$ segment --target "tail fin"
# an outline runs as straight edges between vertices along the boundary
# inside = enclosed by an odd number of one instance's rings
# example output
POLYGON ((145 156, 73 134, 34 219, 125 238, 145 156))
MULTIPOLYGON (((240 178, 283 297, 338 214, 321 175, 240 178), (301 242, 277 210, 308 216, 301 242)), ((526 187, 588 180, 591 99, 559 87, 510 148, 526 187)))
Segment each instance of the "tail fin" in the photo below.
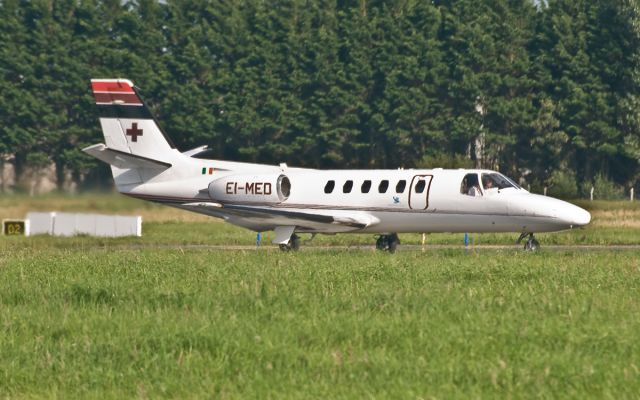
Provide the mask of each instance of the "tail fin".
POLYGON ((171 167, 177 151, 169 138, 161 129, 148 108, 144 103, 132 82, 125 79, 92 79, 91 83, 99 114, 100 122, 106 145, 100 144, 88 147, 82 150, 111 165, 113 175, 117 187, 142 183, 171 167))
POLYGON ((125 79, 92 79, 91 82, 93 91, 98 109, 100 121, 107 147, 111 149, 151 159, 162 161, 169 157, 175 147, 169 138, 161 129, 153 117, 149 109, 142 100, 132 82, 125 79))

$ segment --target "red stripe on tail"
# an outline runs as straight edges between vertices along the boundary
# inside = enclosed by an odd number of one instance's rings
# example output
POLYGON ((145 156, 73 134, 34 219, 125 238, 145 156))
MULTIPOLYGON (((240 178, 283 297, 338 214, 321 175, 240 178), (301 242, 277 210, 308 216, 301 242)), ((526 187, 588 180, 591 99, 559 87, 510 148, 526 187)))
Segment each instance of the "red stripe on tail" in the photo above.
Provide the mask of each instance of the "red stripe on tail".
POLYGON ((142 102, 135 93, 100 93, 94 92, 94 96, 97 103, 114 103, 114 102, 127 104, 132 105, 142 105, 142 102))
POLYGON ((93 92, 108 92, 131 93, 135 93, 133 89, 127 82, 121 81, 117 81, 91 81, 93 92))

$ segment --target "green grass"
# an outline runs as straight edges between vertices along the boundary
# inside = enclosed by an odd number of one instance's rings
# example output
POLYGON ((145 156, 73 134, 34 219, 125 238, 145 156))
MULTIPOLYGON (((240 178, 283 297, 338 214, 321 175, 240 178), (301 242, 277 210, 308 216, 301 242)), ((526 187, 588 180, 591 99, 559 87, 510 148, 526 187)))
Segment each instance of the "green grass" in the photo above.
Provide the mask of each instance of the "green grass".
POLYGON ((371 251, 313 251, 296 254, 172 249, 99 251, 15 248, 0 251, 0 397, 119 398, 127 397, 278 398, 464 398, 507 397, 632 398, 640 392, 640 252, 543 252, 534 255, 516 251, 459 251, 401 252, 392 256, 371 251))
MULTIPOLYGON (((32 198, 22 195, 0 195, 0 218, 21 218, 30 210, 45 211, 66 211, 112 213, 143 215, 143 238, 106 239, 82 237, 72 238, 5 238, 0 241, 0 248, 10 249, 16 246, 38 248, 43 247, 80 248, 128 246, 132 243, 145 246, 154 245, 254 245, 255 233, 219 221, 215 219, 148 202, 133 199, 114 193, 87 193, 79 195, 51 194, 32 198)), ((616 201, 577 201, 576 203, 592 212, 593 222, 584 229, 537 235, 542 245, 601 245, 605 244, 626 245, 640 245, 640 202, 616 201)), ((312 246, 329 246, 333 245, 350 246, 371 245, 376 241, 371 234, 341 234, 333 236, 320 235, 312 242, 312 246)), ((501 234, 473 234, 471 238, 476 245, 509 245, 514 243, 518 235, 513 233, 501 234)), ((463 234, 429 234, 427 238, 427 244, 462 245, 463 234)), ((421 234, 400 234, 403 244, 420 244, 422 240, 421 234)), ((264 243, 270 242, 273 233, 267 232, 264 236, 264 243)))
MULTIPOLYGON (((588 202, 595 220, 587 229, 539 236, 544 249, 535 255, 515 249, 463 251, 461 234, 428 235, 427 244, 455 244, 461 248, 398 252, 394 255, 359 249, 317 249, 331 245, 354 246, 373 243, 372 235, 321 236, 297 255, 281 253, 270 246, 259 251, 218 250, 198 245, 255 244, 253 232, 164 207, 108 194, 91 194, 75 197, 56 195, 33 199, 22 196, 0 196, 0 217, 17 217, 29 210, 95 211, 145 215, 142 238, 38 237, 0 237, 0 398, 403 398, 635 398, 640 389, 640 250, 544 250, 546 244, 639 244, 639 203, 588 202)), ((473 235, 476 244, 512 244, 514 234, 473 235)), ((420 244, 421 235, 401 235, 404 244, 420 244)))
MULTIPOLYGON (((116 248, 134 246, 183 246, 206 245, 220 246, 225 245, 241 245, 250 246, 255 244, 256 236, 255 232, 211 220, 207 222, 186 222, 172 221, 143 223, 143 236, 139 238, 132 237, 120 238, 100 238, 81 236, 68 238, 43 236, 25 237, 7 237, 0 239, 0 248, 27 247, 37 249, 49 247, 89 249, 94 248, 116 248)), ((543 247, 547 245, 640 245, 640 236, 638 228, 608 227, 606 228, 591 228, 562 232, 536 235, 543 247)), ((375 234, 339 234, 337 235, 319 235, 309 243, 304 242, 303 247, 352 246, 375 245, 375 234)), ((470 239, 474 245, 514 245, 519 234, 513 233, 502 234, 471 234, 470 239)), ((426 238, 426 249, 431 245, 456 245, 463 246, 464 234, 429 234, 426 238)), ((420 245, 423 237, 419 234, 400 234, 401 244, 420 245)), ((262 235, 263 245, 271 246, 270 242, 273 237, 273 232, 267 232, 262 235)), ((310 235, 302 235, 304 240, 310 239, 310 235)))

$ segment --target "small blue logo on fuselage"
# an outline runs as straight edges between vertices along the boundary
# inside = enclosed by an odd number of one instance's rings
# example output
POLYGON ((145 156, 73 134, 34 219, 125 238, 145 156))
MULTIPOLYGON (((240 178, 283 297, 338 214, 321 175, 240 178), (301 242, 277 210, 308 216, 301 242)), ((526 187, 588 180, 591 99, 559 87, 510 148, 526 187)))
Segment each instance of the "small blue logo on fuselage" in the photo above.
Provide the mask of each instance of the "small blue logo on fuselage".
POLYGON ((394 205, 395 204, 399 204, 400 202, 400 198, 397 196, 393 196, 394 205))

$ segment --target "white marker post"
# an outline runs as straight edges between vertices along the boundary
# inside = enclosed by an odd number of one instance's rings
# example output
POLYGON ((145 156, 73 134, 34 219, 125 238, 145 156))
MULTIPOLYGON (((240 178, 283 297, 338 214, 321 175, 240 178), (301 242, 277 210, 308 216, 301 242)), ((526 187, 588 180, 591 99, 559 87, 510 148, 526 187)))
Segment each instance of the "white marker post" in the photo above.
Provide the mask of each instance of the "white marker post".
POLYGON ((592 185, 590 192, 590 201, 593 201, 594 197, 594 188, 592 185))
POLYGON ((633 186, 630 190, 630 201, 633 202, 634 200, 634 190, 633 186))

